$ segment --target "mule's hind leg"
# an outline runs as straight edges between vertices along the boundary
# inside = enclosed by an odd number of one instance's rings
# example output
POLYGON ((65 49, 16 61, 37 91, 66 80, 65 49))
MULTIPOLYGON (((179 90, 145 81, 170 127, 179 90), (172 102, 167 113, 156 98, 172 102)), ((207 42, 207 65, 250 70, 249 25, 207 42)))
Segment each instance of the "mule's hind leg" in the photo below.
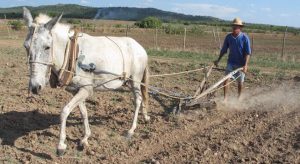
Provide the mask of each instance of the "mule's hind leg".
POLYGON ((150 117, 148 115, 147 111, 149 107, 149 92, 148 94, 149 88, 148 90, 149 84, 149 74, 148 67, 146 67, 144 71, 144 72, 142 80, 141 89, 143 101, 142 99, 142 112, 144 116, 145 121, 150 121, 150 117))
POLYGON ((90 137, 91 133, 91 131, 89 125, 88 116, 87 109, 85 103, 86 102, 83 102, 79 104, 80 111, 83 119, 83 121, 85 132, 84 138, 81 140, 80 145, 81 146, 86 146, 90 145, 88 143, 88 138, 90 137))
POLYGON ((139 110, 141 108, 142 98, 141 88, 140 84, 139 84, 135 82, 131 82, 133 94, 134 94, 134 102, 135 110, 134 117, 131 129, 128 131, 128 135, 129 139, 134 133, 135 128, 136 130, 137 125, 139 110))
POLYGON ((68 146, 64 143, 66 138, 66 134, 65 132, 66 128, 66 124, 67 118, 72 110, 81 103, 89 96, 90 92, 86 89, 82 88, 83 89, 80 89, 78 93, 72 98, 70 102, 66 105, 61 113, 61 123, 60 136, 59 143, 57 149, 57 155, 62 156, 64 153, 67 147, 68 146))
POLYGON ((144 99, 142 102, 142 111, 145 121, 148 122, 150 121, 150 116, 148 116, 148 111, 147 113, 148 105, 147 103, 144 99))

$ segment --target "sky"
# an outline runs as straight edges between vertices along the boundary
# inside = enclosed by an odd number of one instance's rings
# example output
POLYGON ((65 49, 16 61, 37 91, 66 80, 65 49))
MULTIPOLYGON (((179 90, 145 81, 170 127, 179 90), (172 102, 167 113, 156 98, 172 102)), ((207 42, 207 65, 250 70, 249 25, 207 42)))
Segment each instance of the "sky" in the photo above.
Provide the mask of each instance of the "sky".
POLYGON ((227 20, 231 20, 236 17, 240 17, 244 21, 250 23, 257 23, 278 25, 287 26, 300 27, 300 0, 0 0, 0 7, 4 7, 23 6, 23 5, 32 6, 47 5, 63 3, 64 4, 76 4, 95 7, 144 7, 142 8, 151 7, 163 10, 182 13, 192 15, 211 16, 227 20))

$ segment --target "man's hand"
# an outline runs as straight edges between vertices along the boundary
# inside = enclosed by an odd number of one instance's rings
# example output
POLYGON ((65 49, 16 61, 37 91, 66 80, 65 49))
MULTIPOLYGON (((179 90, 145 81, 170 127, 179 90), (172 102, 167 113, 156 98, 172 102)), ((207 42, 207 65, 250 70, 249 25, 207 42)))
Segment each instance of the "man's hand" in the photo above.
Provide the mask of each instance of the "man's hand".
POLYGON ((243 72, 246 73, 248 72, 248 65, 245 65, 243 68, 243 72))
POLYGON ((218 67, 219 61, 220 60, 216 60, 215 62, 214 60, 214 64, 217 68, 218 67))

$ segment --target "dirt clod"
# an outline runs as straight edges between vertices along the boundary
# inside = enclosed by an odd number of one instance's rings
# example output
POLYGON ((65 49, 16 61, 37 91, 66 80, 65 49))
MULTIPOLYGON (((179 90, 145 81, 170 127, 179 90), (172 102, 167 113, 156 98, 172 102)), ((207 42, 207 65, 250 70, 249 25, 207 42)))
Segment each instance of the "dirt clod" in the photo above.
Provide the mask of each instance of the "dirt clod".
MULTIPOLYGON (((177 101, 160 96, 151 95, 149 113, 151 117, 150 123, 142 122, 143 116, 139 115, 139 123, 133 137, 129 140, 124 139, 123 132, 130 128, 134 112, 132 103, 133 97, 129 89, 125 89, 121 92, 97 92, 86 102, 88 109, 89 120, 92 134, 89 139, 90 147, 81 151, 77 149, 77 142, 83 138, 84 131, 82 118, 78 108, 74 109, 68 118, 66 130, 67 137, 66 142, 68 146, 64 155, 60 158, 56 156, 56 148, 59 140, 60 120, 60 114, 62 109, 73 96, 62 89, 55 89, 45 88, 39 96, 29 95, 27 91, 28 81, 28 74, 24 73, 27 68, 24 61, 20 61, 21 58, 14 58, 10 57, 0 49, 0 65, 5 66, 0 71, 0 163, 27 163, 133 163, 220 163, 221 159, 225 163, 271 163, 278 161, 285 163, 299 163, 300 150, 299 133, 300 121, 299 84, 293 80, 276 82, 263 78, 258 82, 253 79, 257 77, 249 77, 252 82, 246 82, 245 99, 240 102, 235 99, 235 90, 229 93, 233 96, 229 100, 228 104, 223 104, 217 99, 222 97, 222 92, 217 92, 216 97, 217 106, 215 110, 197 108, 192 110, 182 110, 179 116, 172 115, 172 110, 177 101), (10 67, 11 63, 19 63, 14 67, 10 67), (265 87, 266 83, 271 86, 265 87)), ((177 90, 183 93, 193 93, 202 77, 196 73, 188 78, 182 77, 155 79, 151 79, 151 84, 177 90)), ((189 69, 187 62, 180 63, 177 59, 161 59, 151 58, 150 64, 151 72, 158 73, 170 72, 189 69)), ((211 80, 215 81, 224 74, 215 72, 211 80)), ((18 51, 25 53, 24 49, 17 49, 18 51)), ((235 88, 236 84, 231 87, 235 88)))

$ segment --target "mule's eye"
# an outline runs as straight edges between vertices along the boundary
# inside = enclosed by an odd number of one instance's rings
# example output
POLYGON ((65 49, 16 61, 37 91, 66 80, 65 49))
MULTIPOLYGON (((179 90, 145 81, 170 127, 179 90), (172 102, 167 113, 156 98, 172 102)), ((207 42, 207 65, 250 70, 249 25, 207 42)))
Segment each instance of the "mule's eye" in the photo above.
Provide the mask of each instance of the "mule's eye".
POLYGON ((45 50, 49 50, 50 48, 51 47, 46 47, 45 50))
POLYGON ((28 49, 29 47, 30 46, 26 43, 23 44, 24 48, 28 49))

